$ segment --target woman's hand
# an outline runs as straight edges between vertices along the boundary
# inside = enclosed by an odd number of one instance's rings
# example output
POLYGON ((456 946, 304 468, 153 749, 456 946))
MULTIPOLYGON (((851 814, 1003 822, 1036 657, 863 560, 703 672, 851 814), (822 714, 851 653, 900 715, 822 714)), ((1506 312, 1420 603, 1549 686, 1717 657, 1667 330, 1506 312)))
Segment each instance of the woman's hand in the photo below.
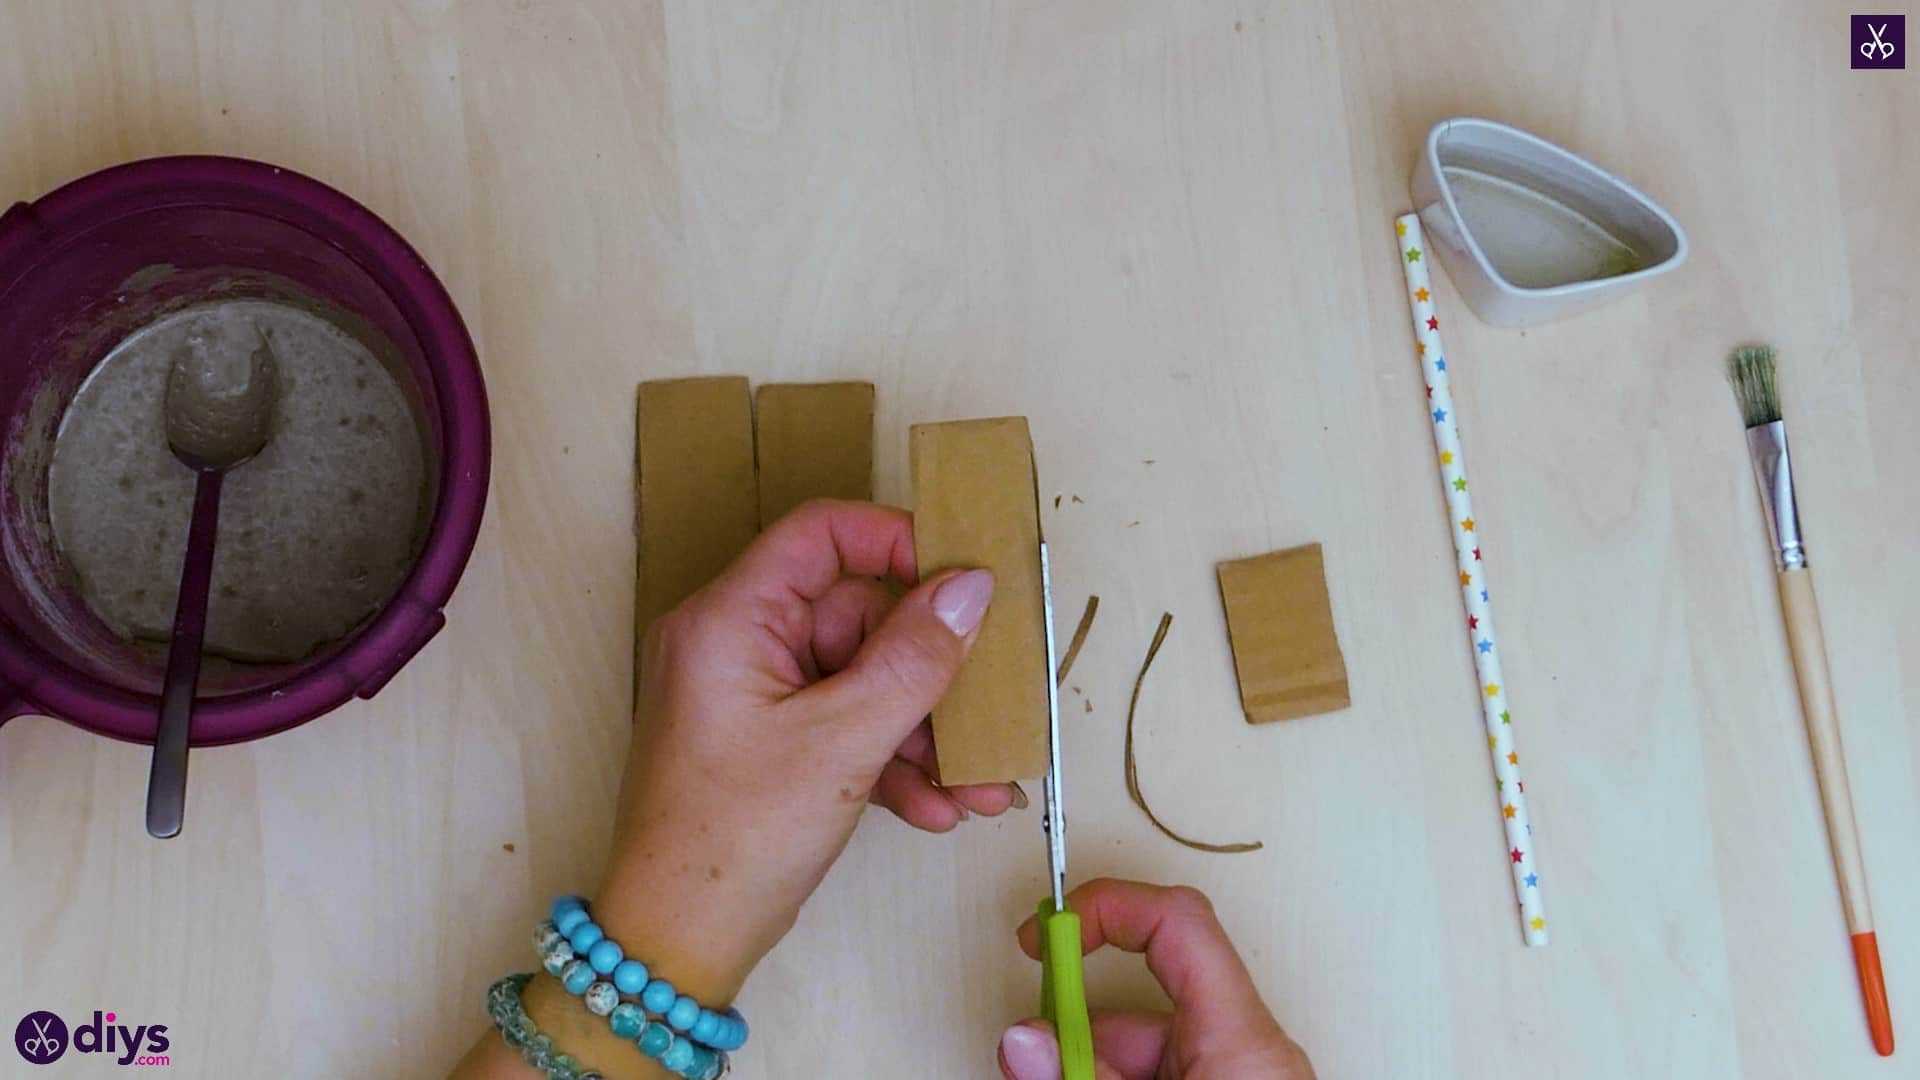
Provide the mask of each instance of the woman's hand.
MULTIPOLYGON (((1303 1050, 1289 1038, 1264 1005, 1247 970, 1204 895, 1193 889, 1098 879, 1073 890, 1068 905, 1081 918, 1084 949, 1090 952, 1106 944, 1146 956, 1147 966, 1173 1002, 1172 1014, 1092 1010, 1097 1080, 1312 1080, 1312 1068, 1303 1050)), ((1004 1033, 999 1048, 1000 1067, 1007 1080, 1060 1080, 1062 1068, 1057 1041, 1049 1024, 1027 1020, 1004 1033)), ((1022 950, 1038 959, 1038 931, 1031 918, 1017 931, 1022 950)))
POLYGON ((957 671, 991 599, 992 578, 981 570, 945 573, 896 599, 880 578, 917 583, 909 513, 867 504, 815 502, 798 509, 759 537, 726 573, 654 623, 643 644, 632 748, 623 784, 610 867, 595 900, 595 918, 648 964, 702 1001, 729 1001, 756 962, 783 936, 848 840, 866 803, 877 802, 918 828, 943 833, 973 813, 996 815, 1025 798, 1011 785, 941 788, 934 778, 933 744, 926 717, 957 671))
MULTIPOLYGON (((908 513, 867 504, 815 502, 794 511, 762 534, 724 574, 652 625, 642 646, 634 726, 606 876, 592 898, 592 916, 607 934, 682 992, 714 1008, 731 1001, 756 963, 781 939, 848 840, 866 803, 875 801, 922 830, 945 832, 973 813, 996 815, 1027 800, 1014 784, 943 788, 935 780, 932 736, 925 719, 957 671, 991 600, 993 581, 985 571, 949 572, 919 583, 908 513), (896 600, 884 577, 914 587, 896 600)), ((524 992, 524 1007, 538 1028, 582 1063, 607 1075, 666 1076, 543 973, 524 992)), ((498 1037, 483 1037, 453 1074, 461 1080, 501 1080, 534 1075, 498 1037)))

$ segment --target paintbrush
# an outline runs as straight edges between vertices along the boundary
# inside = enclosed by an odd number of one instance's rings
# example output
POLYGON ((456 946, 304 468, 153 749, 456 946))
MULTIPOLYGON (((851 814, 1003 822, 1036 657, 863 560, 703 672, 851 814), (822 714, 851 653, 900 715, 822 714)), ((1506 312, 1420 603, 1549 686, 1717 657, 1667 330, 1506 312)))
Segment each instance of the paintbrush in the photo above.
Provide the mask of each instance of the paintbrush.
POLYGON ((1774 552, 1777 582, 1790 650, 1822 800, 1829 840, 1873 1043, 1881 1056, 1894 1053, 1893 1033, 1841 741, 1822 628, 1796 506, 1786 429, 1780 409, 1773 348, 1749 345, 1733 351, 1728 373, 1744 417, 1749 450, 1774 552))

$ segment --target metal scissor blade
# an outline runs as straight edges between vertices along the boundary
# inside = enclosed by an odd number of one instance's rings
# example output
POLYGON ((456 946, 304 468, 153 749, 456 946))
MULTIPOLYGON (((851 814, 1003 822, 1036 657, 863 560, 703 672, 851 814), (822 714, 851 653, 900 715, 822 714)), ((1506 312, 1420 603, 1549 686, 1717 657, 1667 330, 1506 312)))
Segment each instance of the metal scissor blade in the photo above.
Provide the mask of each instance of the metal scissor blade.
POLYGON ((1055 673, 1058 661, 1054 622, 1054 608, 1048 545, 1043 539, 1039 545, 1046 656, 1046 673, 1049 720, 1049 755, 1043 795, 1045 810, 1042 824, 1048 838, 1048 857, 1054 910, 1065 911, 1066 829, 1061 772, 1062 763, 1058 685, 1055 673))

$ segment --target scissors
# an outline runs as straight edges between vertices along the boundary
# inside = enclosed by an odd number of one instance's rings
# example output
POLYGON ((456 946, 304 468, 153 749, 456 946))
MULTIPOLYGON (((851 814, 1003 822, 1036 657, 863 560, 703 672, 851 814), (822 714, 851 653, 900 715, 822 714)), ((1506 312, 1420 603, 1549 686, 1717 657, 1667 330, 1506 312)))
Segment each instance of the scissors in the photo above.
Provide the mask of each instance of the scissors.
POLYGON ((1064 1080, 1094 1080, 1094 1061, 1089 1014, 1085 993, 1080 917, 1068 909, 1065 898, 1066 828, 1061 778, 1062 764, 1054 609, 1048 547, 1044 539, 1039 545, 1047 666, 1046 670, 1049 717, 1049 764, 1044 783, 1043 831, 1047 834, 1051 895, 1040 902, 1038 912, 1039 945, 1042 967, 1041 1016, 1055 1026, 1061 1053, 1064 1080))
POLYGON ((61 1047, 59 1040, 48 1035, 48 1030, 54 1022, 50 1019, 46 1021, 31 1021, 38 1034, 23 1041, 21 1045, 22 1052, 30 1059, 51 1059, 60 1053, 61 1047))
POLYGON ((1896 51, 1893 43, 1882 40, 1882 34, 1886 31, 1888 24, 1884 23, 1876 29, 1868 22, 1868 28, 1874 41, 1867 43, 1860 43, 1859 50, 1866 59, 1874 59, 1877 50, 1879 58, 1883 60, 1888 58, 1896 51))

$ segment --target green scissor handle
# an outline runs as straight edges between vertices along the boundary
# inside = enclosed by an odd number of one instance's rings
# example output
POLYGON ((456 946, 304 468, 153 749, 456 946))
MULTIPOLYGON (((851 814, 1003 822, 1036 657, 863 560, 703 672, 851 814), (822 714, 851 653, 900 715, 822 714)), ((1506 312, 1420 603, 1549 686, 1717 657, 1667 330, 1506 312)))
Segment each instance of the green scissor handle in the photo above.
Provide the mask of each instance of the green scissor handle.
POLYGON ((1052 898, 1040 902, 1038 923, 1042 969, 1041 1016, 1055 1026, 1061 1053, 1064 1080, 1093 1080, 1095 1072, 1090 1023, 1085 991, 1080 918, 1071 911, 1055 911, 1052 898))

